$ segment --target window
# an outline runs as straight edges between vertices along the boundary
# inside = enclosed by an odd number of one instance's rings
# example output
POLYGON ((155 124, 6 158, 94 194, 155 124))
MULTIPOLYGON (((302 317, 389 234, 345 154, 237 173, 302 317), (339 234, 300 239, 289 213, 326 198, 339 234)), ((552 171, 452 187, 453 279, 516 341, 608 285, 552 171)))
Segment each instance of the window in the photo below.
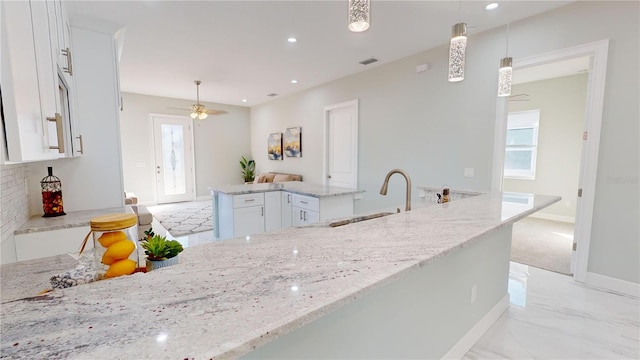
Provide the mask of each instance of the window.
POLYGON ((540 111, 538 110, 509 113, 508 118, 504 167, 504 178, 535 180, 538 137, 539 119, 540 111))

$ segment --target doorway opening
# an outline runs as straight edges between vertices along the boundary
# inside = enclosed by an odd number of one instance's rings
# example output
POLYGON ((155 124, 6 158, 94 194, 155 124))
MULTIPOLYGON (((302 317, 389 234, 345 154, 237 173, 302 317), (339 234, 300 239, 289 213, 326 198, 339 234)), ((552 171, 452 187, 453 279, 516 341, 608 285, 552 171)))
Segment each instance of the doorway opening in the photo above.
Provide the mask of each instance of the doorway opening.
POLYGON ((512 93, 508 100, 508 110, 504 168, 503 191, 526 193, 559 195, 563 200, 515 223, 513 228, 511 260, 528 265, 572 276, 571 263, 578 187, 579 183, 587 89, 590 55, 534 66, 514 71, 512 93))
MULTIPOLYGON (((514 71, 566 60, 584 57, 589 57, 589 66, 583 123, 582 146, 578 185, 575 197, 576 208, 575 213, 574 239, 571 256, 571 272, 577 281, 586 282, 593 212, 598 164, 598 158, 604 98, 608 49, 608 39, 520 59, 514 59, 514 71)), ((492 191, 503 191, 505 155, 507 134, 508 98, 499 98, 497 103, 492 176, 492 191)))

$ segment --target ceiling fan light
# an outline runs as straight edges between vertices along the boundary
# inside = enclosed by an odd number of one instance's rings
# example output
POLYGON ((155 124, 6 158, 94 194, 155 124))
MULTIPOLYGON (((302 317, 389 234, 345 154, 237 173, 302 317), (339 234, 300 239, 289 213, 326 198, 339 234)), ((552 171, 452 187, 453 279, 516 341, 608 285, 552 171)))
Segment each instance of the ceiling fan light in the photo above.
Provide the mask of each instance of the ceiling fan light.
POLYGON ((198 118, 198 114, 196 112, 192 112, 190 115, 191 118, 194 119, 198 118))
POLYGON ((201 120, 203 120, 207 118, 208 116, 209 115, 205 112, 200 112, 198 115, 198 119, 201 120))

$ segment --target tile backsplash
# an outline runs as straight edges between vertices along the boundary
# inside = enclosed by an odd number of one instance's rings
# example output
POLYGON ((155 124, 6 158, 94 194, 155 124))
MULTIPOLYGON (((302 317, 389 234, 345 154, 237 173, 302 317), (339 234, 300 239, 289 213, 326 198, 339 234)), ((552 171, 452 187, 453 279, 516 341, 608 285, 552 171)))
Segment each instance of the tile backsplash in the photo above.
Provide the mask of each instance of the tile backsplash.
POLYGON ((1 238, 0 263, 5 263, 15 261, 15 245, 13 239, 13 235, 14 231, 27 222, 30 217, 29 212, 28 186, 27 179, 27 164, 17 164, 15 165, 0 165, 0 220, 1 238))

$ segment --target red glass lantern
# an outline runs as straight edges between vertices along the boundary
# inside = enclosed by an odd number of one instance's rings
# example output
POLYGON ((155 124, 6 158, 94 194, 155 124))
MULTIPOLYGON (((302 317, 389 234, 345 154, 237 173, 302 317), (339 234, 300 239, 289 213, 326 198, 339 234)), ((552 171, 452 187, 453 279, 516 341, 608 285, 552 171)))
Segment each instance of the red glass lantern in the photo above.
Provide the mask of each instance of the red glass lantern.
POLYGON ((52 217, 66 215, 63 210, 63 203, 62 198, 61 183, 60 179, 52 174, 52 167, 48 167, 48 175, 41 180, 42 196, 44 214, 43 217, 52 217))

